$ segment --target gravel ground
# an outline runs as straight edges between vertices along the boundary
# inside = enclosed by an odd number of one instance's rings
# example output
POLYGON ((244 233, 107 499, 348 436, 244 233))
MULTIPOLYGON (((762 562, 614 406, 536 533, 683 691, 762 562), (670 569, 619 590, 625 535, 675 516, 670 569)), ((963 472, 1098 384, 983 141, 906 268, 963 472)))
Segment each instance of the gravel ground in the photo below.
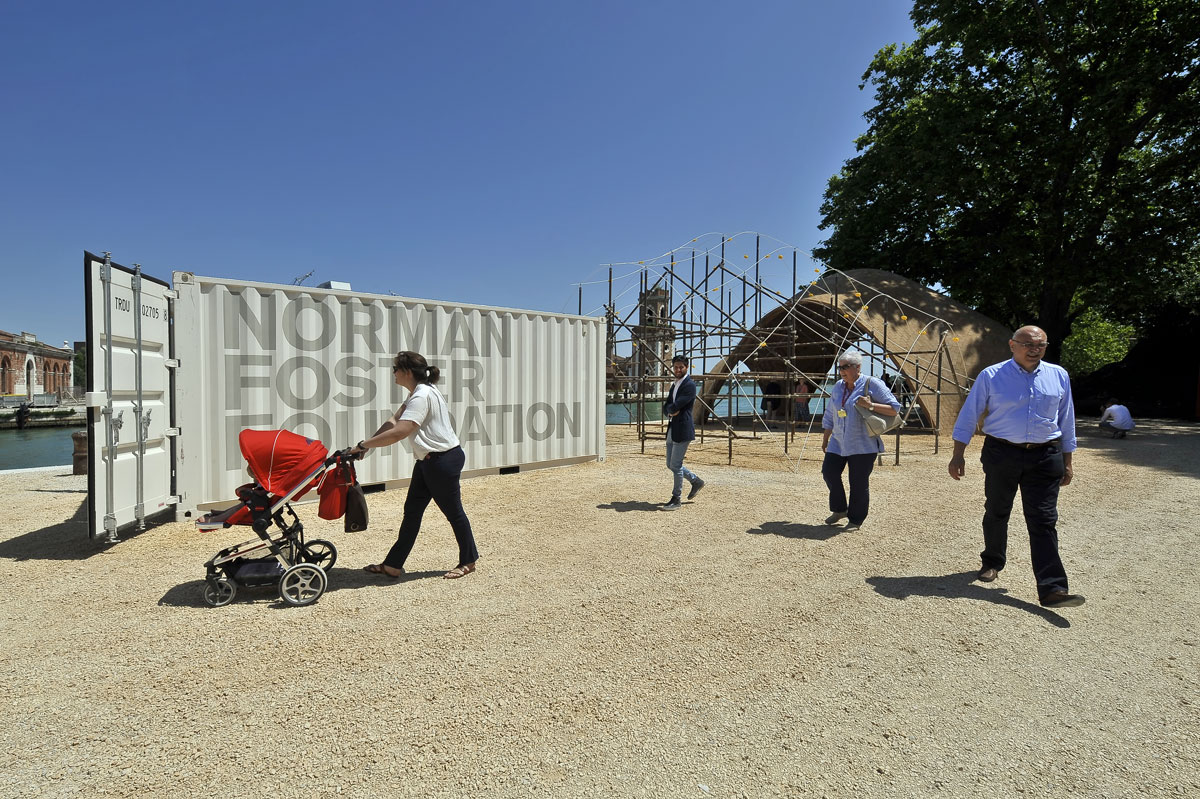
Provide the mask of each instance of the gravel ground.
POLYGON ((370 495, 372 530, 349 536, 302 505, 309 536, 333 539, 340 551, 326 595, 307 609, 283 606, 271 588, 247 589, 228 607, 209 609, 200 600, 204 562, 221 547, 252 537, 247 528, 200 534, 188 522, 158 526, 105 548, 87 541, 85 479, 56 470, 0 473, 6 516, 0 526, 0 709, 0 797, 120 796, 849 797, 1162 797, 1200 795, 1200 665, 1195 510, 1200 503, 1200 425, 1149 420, 1125 441, 1085 434, 1076 457, 1076 482, 1062 492, 1060 534, 1072 589, 1088 596, 1086 606, 1052 613, 1038 607, 1024 534, 1016 530, 1008 568, 994 584, 977 584, 982 482, 973 445, 964 482, 951 481, 929 438, 906 438, 900 466, 889 455, 872 477, 872 515, 857 534, 828 527, 817 440, 784 456, 777 436, 739 442, 732 466, 724 439, 692 445, 687 463, 709 482, 702 495, 673 514, 655 508, 670 492, 659 441, 643 456, 625 428, 609 428, 609 457, 602 463, 472 480, 463 491, 483 556, 477 573, 456 582, 440 579, 457 557, 452 535, 436 510, 428 514, 404 579, 391 582, 359 570, 385 553, 400 519, 403 492, 370 495))

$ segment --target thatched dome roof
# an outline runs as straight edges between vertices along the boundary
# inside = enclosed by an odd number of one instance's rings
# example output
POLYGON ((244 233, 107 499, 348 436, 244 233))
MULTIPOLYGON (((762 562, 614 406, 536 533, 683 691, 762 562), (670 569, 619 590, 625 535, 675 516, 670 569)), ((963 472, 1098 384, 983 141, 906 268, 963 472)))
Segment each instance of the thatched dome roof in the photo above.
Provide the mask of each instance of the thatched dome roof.
MULTIPOLYGON (((939 420, 940 432, 950 432, 972 379, 986 366, 1011 357, 1007 345, 1011 329, 907 278, 874 268, 827 274, 760 319, 740 342, 711 370, 699 397, 711 405, 730 371, 742 362, 764 382, 776 376, 781 383, 805 375, 818 379, 829 373, 839 352, 861 340, 860 348, 881 354, 888 372, 902 374, 913 388, 928 419, 939 420)), ((706 411, 698 404, 696 418, 704 418, 706 411)))

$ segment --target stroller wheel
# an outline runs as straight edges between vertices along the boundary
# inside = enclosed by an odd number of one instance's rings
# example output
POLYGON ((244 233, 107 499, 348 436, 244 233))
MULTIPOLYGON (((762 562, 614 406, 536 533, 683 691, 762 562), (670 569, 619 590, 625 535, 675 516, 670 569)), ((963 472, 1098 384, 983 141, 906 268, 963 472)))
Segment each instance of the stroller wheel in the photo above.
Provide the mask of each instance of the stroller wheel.
POLYGON ((310 541, 304 545, 301 555, 302 562, 318 565, 327 575, 337 560, 337 551, 335 546, 329 541, 317 539, 310 541))
POLYGON ((279 595, 284 602, 294 606, 304 606, 315 602, 323 593, 327 585, 327 578, 325 573, 319 566, 308 563, 300 563, 286 570, 279 581, 279 595))
POLYGON ((212 582, 206 581, 203 596, 205 603, 212 607, 219 607, 231 603, 236 594, 236 584, 223 577, 212 582))

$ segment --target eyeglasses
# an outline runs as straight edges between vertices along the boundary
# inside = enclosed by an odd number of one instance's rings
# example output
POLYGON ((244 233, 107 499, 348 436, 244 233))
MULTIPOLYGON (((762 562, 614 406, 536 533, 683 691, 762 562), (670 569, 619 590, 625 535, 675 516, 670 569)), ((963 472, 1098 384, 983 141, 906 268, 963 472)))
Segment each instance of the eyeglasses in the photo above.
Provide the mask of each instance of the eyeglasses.
POLYGON ((853 368, 856 366, 853 364, 843 363, 839 363, 837 368, 840 370, 853 368))
POLYGON ((1028 350, 1044 349, 1048 345, 1048 341, 1023 341, 1015 339, 1010 340, 1028 350))

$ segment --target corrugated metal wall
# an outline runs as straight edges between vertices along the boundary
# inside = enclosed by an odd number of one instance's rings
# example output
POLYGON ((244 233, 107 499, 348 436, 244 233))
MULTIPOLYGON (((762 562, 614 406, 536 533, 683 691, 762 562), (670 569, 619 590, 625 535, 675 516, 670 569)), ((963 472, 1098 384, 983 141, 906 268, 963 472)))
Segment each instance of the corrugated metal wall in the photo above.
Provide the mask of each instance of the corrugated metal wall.
MULTIPOLYGON (((513 466, 525 468, 594 459, 604 455, 603 320, 288 286, 240 282, 176 273, 175 345, 180 360, 177 416, 180 425, 179 490, 183 510, 232 500, 234 487, 248 481, 237 441, 239 430, 283 428, 322 440, 332 451, 371 435, 402 403, 405 392, 392 382, 391 357, 399 350, 418 351, 443 371, 438 387, 445 394, 467 457, 466 473, 486 473, 513 466)), ((359 477, 365 484, 409 479, 414 461, 406 443, 373 453, 359 465, 359 477)))

